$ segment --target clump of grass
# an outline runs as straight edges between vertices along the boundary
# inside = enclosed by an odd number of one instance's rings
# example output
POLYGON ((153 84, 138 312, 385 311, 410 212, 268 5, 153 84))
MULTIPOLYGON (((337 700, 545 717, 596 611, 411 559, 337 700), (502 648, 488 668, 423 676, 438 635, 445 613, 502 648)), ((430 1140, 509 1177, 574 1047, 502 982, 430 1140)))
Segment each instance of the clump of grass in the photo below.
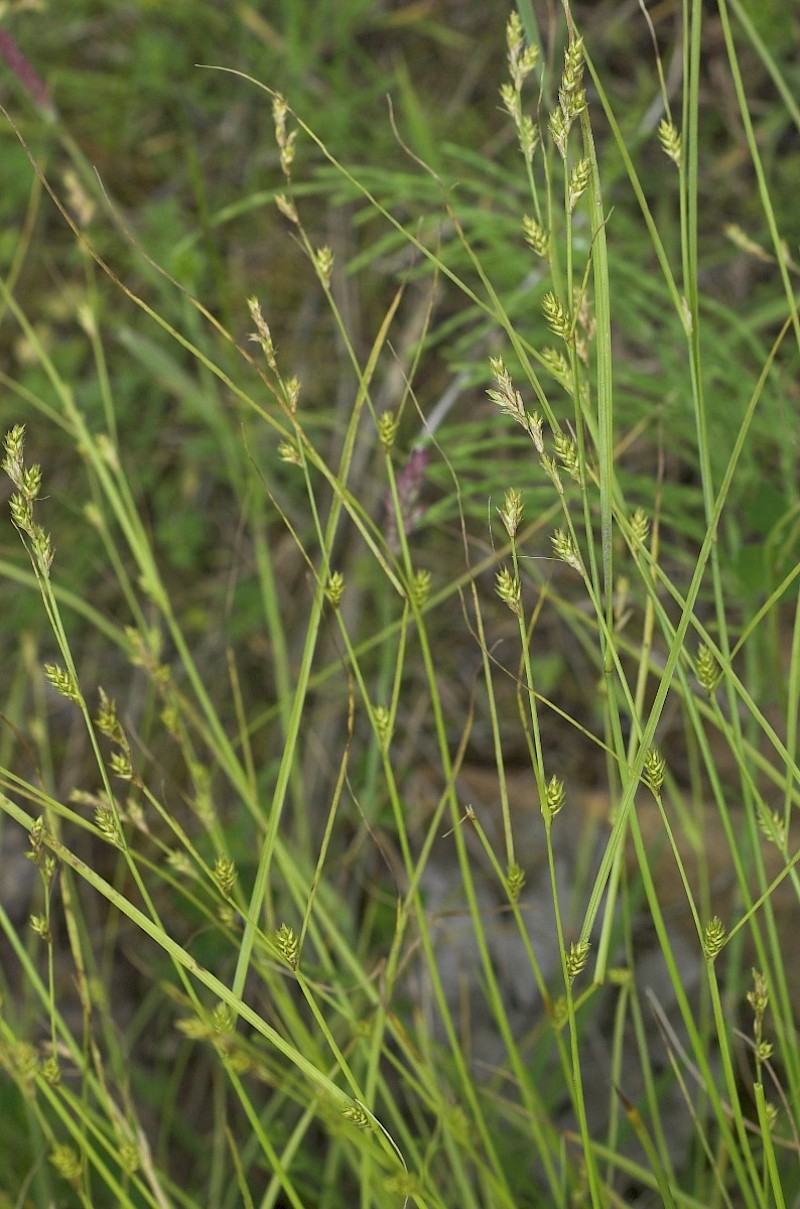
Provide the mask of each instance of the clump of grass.
MULTIPOLYGON (((246 346, 186 290, 187 335, 125 285, 125 299, 200 369, 233 505, 220 535, 235 551, 222 592, 200 605, 170 576, 127 460, 97 327, 83 323, 103 388, 103 418, 89 425, 76 392, 9 287, 2 297, 39 364, 47 390, 17 392, 29 414, 7 430, 3 468, 12 485, 11 517, 29 561, 14 580, 39 593, 49 632, 24 651, 26 678, 11 697, 0 806, 26 843, 37 883, 30 913, 0 909, 10 954, 0 1034, 16 1160, 1 1176, 6 1194, 35 1203, 147 1205, 524 1204, 789 1205, 797 1197, 798 996, 789 943, 797 916, 797 718, 800 630, 788 598, 798 572, 782 558, 797 524, 796 485, 770 529, 771 573, 754 604, 725 560, 754 534, 732 506, 753 476, 749 450, 783 404, 785 346, 798 339, 789 265, 762 168, 726 8, 721 25, 782 295, 747 347, 754 364, 716 441, 711 325, 733 340, 730 314, 701 290, 699 183, 701 13, 688 15, 680 116, 655 53, 663 115, 650 140, 667 165, 678 222, 674 246, 655 217, 592 51, 567 6, 560 58, 546 59, 530 7, 508 19, 502 105, 518 150, 512 197, 522 290, 508 305, 482 257, 480 219, 465 223, 443 177, 414 164, 451 242, 400 220, 276 93, 269 92, 281 175, 276 204, 333 319, 343 367, 336 413, 315 398, 316 382, 288 365, 261 300, 241 301, 253 338, 246 346), (362 353, 348 331, 335 252, 307 226, 298 174, 305 140, 413 256, 362 353), (70 595, 59 579, 73 552, 58 539, 65 512, 48 499, 48 473, 27 457, 45 424, 56 425, 86 488, 81 510, 103 590, 102 606, 70 595), (403 344, 395 337, 423 266, 466 311, 480 354, 439 408, 424 406, 426 359, 442 340, 434 301, 403 344), (640 407, 624 347, 645 339, 654 364, 671 359, 684 412, 640 407), (674 345, 659 348, 619 295, 632 279, 674 345), (463 397, 480 381, 469 454, 460 449, 463 397), (466 789, 487 766, 493 790, 481 803, 466 789), (642 254, 641 266, 624 265, 615 243, 642 254), (245 599, 252 622, 243 633, 232 622, 245 599), (546 648, 554 637, 566 652, 554 666, 546 648), (670 454, 692 473, 670 479, 670 454), (629 244, 617 213, 640 232, 629 244), (598 140, 601 109, 611 135, 598 140)), ((84 250, 110 271, 64 210, 84 250)))

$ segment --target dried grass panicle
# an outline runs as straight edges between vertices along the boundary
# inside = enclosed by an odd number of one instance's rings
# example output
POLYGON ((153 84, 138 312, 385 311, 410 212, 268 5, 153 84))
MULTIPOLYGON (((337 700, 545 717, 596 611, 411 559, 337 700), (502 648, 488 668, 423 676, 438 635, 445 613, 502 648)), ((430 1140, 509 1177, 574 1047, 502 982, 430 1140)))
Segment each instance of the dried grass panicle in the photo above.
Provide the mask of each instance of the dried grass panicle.
POLYGON ((502 359, 498 357, 490 357, 490 366, 498 389, 487 389, 487 395, 499 408, 503 413, 509 415, 529 433, 538 452, 543 452, 542 420, 538 414, 526 411, 520 392, 514 387, 511 377, 502 359))
POLYGON ((279 94, 273 99, 273 117, 276 140, 279 147, 281 167, 285 177, 290 178, 292 164, 294 159, 297 130, 287 131, 288 106, 284 98, 279 94))

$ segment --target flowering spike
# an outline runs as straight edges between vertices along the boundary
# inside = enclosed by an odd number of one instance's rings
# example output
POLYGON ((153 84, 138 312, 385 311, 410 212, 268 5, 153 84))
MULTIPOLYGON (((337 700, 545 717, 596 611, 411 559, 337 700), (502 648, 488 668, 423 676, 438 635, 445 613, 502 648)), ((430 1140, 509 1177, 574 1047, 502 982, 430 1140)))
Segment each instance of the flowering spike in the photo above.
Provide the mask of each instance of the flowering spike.
POLYGON ((2 468, 17 488, 21 489, 24 470, 24 453, 25 425, 19 424, 7 432, 4 443, 5 451, 5 457, 3 461, 2 468))
POLYGON ((580 940, 571 944, 565 960, 566 964, 566 969, 568 977, 571 983, 584 968, 587 960, 590 948, 590 943, 586 940, 580 940))
POLYGON ((391 739, 391 714, 387 707, 383 706, 377 706, 374 711, 374 726, 377 737, 382 750, 387 751, 391 739))
POLYGON ((577 482, 581 481, 580 465, 577 450, 574 442, 562 432, 554 437, 554 444, 556 455, 564 468, 573 480, 577 482))
POLYGON ((723 947, 725 942, 726 930, 720 918, 715 914, 706 926, 704 933, 704 950, 707 960, 711 962, 716 958, 723 947))
POLYGON ((555 555, 579 573, 583 575, 583 569, 574 544, 570 536, 560 529, 552 535, 551 540, 555 555))
POLYGON ((632 530, 632 539, 635 545, 643 545, 648 535, 649 529, 649 520, 644 510, 640 507, 635 510, 633 515, 631 524, 632 530))
POLYGON ((523 232, 525 240, 537 256, 544 258, 547 254, 549 246, 549 236, 544 227, 536 220, 529 216, 524 216, 522 222, 523 232))
POLYGON ((520 492, 512 488, 506 492, 504 507, 497 510, 511 539, 515 536, 523 515, 523 498, 520 492))
POLYGON ((554 334, 562 338, 566 343, 572 338, 572 321, 569 314, 553 292, 548 291, 542 301, 542 308, 545 319, 554 334))
POLYGON ((588 158, 583 158, 576 164, 571 173, 569 182, 567 203, 569 212, 573 212, 577 203, 585 191, 591 175, 591 164, 588 158))
POLYGON ((411 583, 410 596, 414 604, 419 608, 423 606, 427 600, 430 594, 432 579, 430 571, 426 569, 417 570, 411 583))
POLYGON ((59 694, 76 704, 81 704, 82 698, 76 682, 70 673, 57 665, 47 663, 44 667, 46 677, 59 694))
POLYGON ((546 788, 546 793, 545 798, 542 804, 542 810, 547 822, 552 822, 553 818, 560 812, 563 807, 565 800, 564 782, 553 776, 546 788))
POLYGON ((297 937, 292 929, 284 923, 279 930, 273 934, 273 941, 279 953, 286 963, 293 969, 297 968, 299 953, 297 937))
POLYGON ((276 140, 279 148, 282 172, 289 178, 291 165, 293 161, 296 131, 287 134, 286 123, 288 107, 284 98, 279 94, 273 99, 273 117, 276 140))
POLYGON ((358 1128, 364 1130, 370 1127, 370 1119, 365 1110, 358 1104, 354 1103, 343 1111, 343 1116, 358 1128))
POLYGON ((721 672, 714 656, 710 649, 704 644, 699 644, 696 665, 696 673, 698 681, 708 694, 712 695, 721 677, 721 672))
POLYGON ((671 120, 665 118, 659 123, 658 134, 662 149, 678 168, 681 168, 682 156, 682 140, 679 132, 671 120))
POLYGON ((329 246, 323 246, 314 253, 314 263, 318 274, 322 282, 326 289, 329 287, 330 283, 334 260, 333 252, 329 246))
POLYGON ((249 338, 260 345, 269 366, 273 373, 277 373, 277 364, 274 345, 269 327, 263 316, 259 302, 254 296, 246 300, 251 317, 257 330, 249 338))
POLYGON ((516 616, 521 616, 521 586, 519 581, 505 566, 496 574, 496 590, 501 599, 516 616))
POLYGON ((512 903, 517 902, 526 880, 524 872, 518 863, 514 862, 509 865, 507 873, 507 887, 510 899, 512 903))
POLYGON ((660 797, 666 770, 666 761, 657 748, 650 748, 645 758, 643 769, 643 776, 645 783, 657 799, 660 797))
POLYGON ((529 115, 523 113, 520 118, 518 129, 519 144, 524 157, 528 164, 532 163, 534 153, 539 141, 539 132, 537 127, 529 115))
POLYGON ((212 875, 214 881, 221 893, 227 897, 230 896, 236 881, 237 875, 236 864, 228 857, 220 854, 216 861, 212 875))
POLYGON ((334 609, 338 609, 342 600, 345 584, 344 576, 340 571, 331 572, 326 590, 326 596, 334 609))
POLYGON ((397 417, 394 412, 387 410, 382 413, 378 422, 378 435, 379 441, 384 451, 388 453, 392 448, 396 439, 399 427, 399 423, 397 417))

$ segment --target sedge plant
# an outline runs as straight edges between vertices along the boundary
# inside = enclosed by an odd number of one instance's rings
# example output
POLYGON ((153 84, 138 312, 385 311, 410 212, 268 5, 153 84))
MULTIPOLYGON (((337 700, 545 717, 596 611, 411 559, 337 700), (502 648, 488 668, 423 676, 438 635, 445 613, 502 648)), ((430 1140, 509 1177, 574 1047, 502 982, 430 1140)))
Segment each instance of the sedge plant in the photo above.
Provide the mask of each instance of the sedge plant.
POLYGON ((78 393, 6 281, 1 297, 42 373, 39 390, 18 387, 4 449, 12 521, 28 564, 3 562, 8 581, 38 595, 48 631, 22 651, 32 690, 13 682, 0 798, 6 826, 28 846, 30 911, 0 911, 7 952, 0 1048, 13 1159, 0 1176, 5 1197, 34 1205, 489 1205, 794 1205, 798 1196, 798 986, 790 941, 800 911, 796 838, 800 626, 796 606, 797 466, 784 449, 782 506, 768 534, 770 579, 754 604, 725 560, 750 534, 739 510, 757 446, 787 403, 787 370, 800 344, 793 278, 740 67, 742 47, 759 56, 785 102, 791 91, 744 8, 719 2, 719 21, 778 292, 746 347, 750 370, 721 441, 710 394, 717 333, 734 343, 734 319, 703 291, 700 197, 702 6, 685 6, 679 92, 670 91, 654 40, 655 95, 663 113, 651 135, 676 217, 662 230, 595 49, 567 3, 553 55, 528 3, 508 16, 501 104, 514 147, 513 227, 522 285, 507 298, 487 267, 479 213, 460 214, 458 190, 414 153, 407 197, 437 207, 437 225, 405 221, 384 197, 394 177, 348 169, 282 95, 235 71, 231 85, 259 89, 271 108, 280 176, 273 197, 298 258, 331 316, 340 365, 339 402, 329 416, 315 384, 285 364, 266 303, 242 299, 246 344, 177 282, 186 331, 116 276, 41 173, 39 177, 89 261, 144 323, 162 370, 174 353, 196 368, 232 499, 226 540, 249 572, 226 579, 222 609, 197 611, 168 572, 126 456, 99 323, 79 312, 105 399, 102 418, 87 422, 78 393), (363 348, 350 337, 337 256, 304 219, 303 146, 408 256, 363 348), (35 449, 46 425, 55 427, 82 479, 84 539, 107 576, 97 602, 80 598, 59 578, 70 557, 35 449), (635 409, 637 378, 623 352, 649 307, 660 308, 682 410, 635 409), (426 407, 426 363, 455 332, 460 362, 440 406, 426 407), (628 249, 641 253, 636 315, 617 299, 633 279, 628 249), (491 773, 488 801, 469 797, 477 764, 491 773), (252 653, 233 620, 241 602, 258 640, 252 653), (685 489, 666 464, 671 445, 691 469, 685 489))

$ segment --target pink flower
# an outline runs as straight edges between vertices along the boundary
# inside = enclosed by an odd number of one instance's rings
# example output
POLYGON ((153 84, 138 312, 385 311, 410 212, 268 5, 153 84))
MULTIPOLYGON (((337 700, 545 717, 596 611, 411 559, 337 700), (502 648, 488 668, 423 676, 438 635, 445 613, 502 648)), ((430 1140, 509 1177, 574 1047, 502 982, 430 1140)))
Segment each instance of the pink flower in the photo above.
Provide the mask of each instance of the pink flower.
MULTIPOLYGON (((417 445, 412 451, 405 465, 397 478, 397 493, 404 534, 409 535, 424 514, 424 508, 418 502, 426 468, 428 463, 428 452, 423 448, 417 445)), ((385 500, 386 522, 386 534, 388 543, 393 552, 398 552, 400 548, 399 536, 394 506, 391 492, 387 492, 385 500)))
POLYGON ((4 30, 0 28, 0 58, 4 59, 11 70, 16 75, 36 106, 50 116, 54 116, 55 110, 49 91, 46 86, 36 73, 11 36, 4 30))

